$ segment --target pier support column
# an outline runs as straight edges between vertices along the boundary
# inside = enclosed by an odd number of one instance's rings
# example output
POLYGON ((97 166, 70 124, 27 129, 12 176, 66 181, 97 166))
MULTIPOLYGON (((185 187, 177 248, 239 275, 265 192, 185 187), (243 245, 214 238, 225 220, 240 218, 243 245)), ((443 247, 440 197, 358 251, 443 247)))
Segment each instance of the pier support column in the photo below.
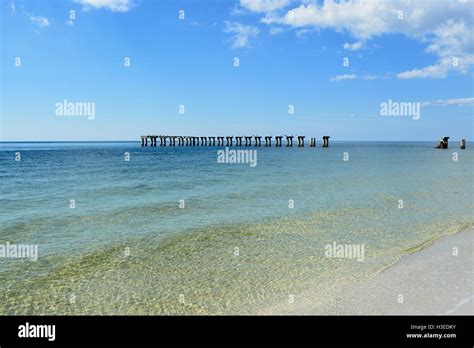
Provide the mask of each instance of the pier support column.
POLYGON ((201 146, 207 146, 207 137, 203 136, 202 138, 201 136, 201 146))
POLYGON ((261 146, 261 138, 263 137, 259 136, 255 136, 254 139, 255 137, 255 146, 261 146))
POLYGON ((316 137, 315 139, 314 137, 310 139, 310 147, 316 147, 316 137))
POLYGON ((220 136, 221 137, 217 137, 218 141, 218 146, 223 146, 224 144, 224 137, 220 136))
POLYGON ((141 145, 142 147, 145 146, 145 137, 143 136, 141 136, 141 145))
POLYGON ((236 136, 236 146, 242 146, 242 138, 244 137, 240 136, 236 136))
POLYGON ((323 136, 323 143, 322 147, 329 147, 329 140, 330 136, 323 136))
POLYGON ((233 136, 227 136, 226 139, 226 146, 232 146, 233 140, 233 136))
POLYGON ((265 136, 265 146, 267 147, 271 147, 271 143, 272 137, 270 136, 265 136))
POLYGON ((287 144, 286 146, 288 147, 292 147, 293 143, 293 136, 286 136, 287 144))
POLYGON ((245 146, 251 146, 251 138, 253 137, 247 136, 245 136, 245 146))
POLYGON ((460 144, 460 149, 465 149, 466 147, 466 141, 465 139, 461 139, 460 144))
POLYGON ((305 136, 298 136, 298 147, 304 147, 304 142, 305 136))
POLYGON ((282 140, 283 136, 275 136, 276 144, 275 146, 277 147, 281 147, 282 143, 282 140))

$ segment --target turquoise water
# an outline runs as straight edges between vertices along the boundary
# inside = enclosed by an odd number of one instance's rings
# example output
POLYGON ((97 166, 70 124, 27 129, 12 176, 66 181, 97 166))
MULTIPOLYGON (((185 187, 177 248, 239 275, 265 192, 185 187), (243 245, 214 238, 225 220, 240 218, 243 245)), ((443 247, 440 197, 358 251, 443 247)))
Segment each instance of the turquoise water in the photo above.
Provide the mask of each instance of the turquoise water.
POLYGON ((0 314, 254 314, 312 286, 372 274, 425 242, 460 231, 473 225, 474 153, 470 143, 465 151, 452 144, 450 150, 437 150, 431 142, 338 142, 331 142, 330 148, 249 148, 257 150, 257 166, 217 163, 217 147, 140 147, 138 143, 4 143, 0 145, 0 243, 38 244, 39 260, 0 258, 0 314), (333 243, 365 244, 364 262, 324 257, 325 245, 333 243), (453 162, 453 152, 458 152, 459 160, 453 162), (348 153, 350 161, 343 161, 344 152, 348 153), (70 199, 75 200, 75 208, 70 208, 70 199), (130 161, 124 161, 126 152, 130 154, 130 161), (22 161, 14 161, 17 151, 22 161), (399 209, 399 199, 403 199, 403 208, 399 209), (294 201, 294 208, 289 208, 289 200, 294 201), (180 208, 180 200, 184 200, 184 208, 180 208))

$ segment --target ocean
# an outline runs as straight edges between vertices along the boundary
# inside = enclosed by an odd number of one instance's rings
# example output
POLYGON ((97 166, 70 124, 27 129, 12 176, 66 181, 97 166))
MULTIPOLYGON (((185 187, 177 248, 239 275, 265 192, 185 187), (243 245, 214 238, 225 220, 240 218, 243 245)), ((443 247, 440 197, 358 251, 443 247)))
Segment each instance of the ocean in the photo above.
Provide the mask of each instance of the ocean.
MULTIPOLYGON (((459 232, 474 225, 474 153, 471 142, 463 151, 452 141, 448 150, 435 149, 435 142, 330 142, 330 148, 290 147, 239 147, 256 151, 256 165, 218 162, 218 147, 141 147, 139 142, 45 143, 0 143, 0 245, 37 245, 37 260, 0 256, 0 314, 123 314, 127 315, 192 314, 257 314, 278 303, 291 302, 307 289, 324 284, 341 283, 373 274, 395 262, 403 255, 414 252, 441 237, 459 232), (363 259, 327 256, 327 247, 334 244, 363 246, 363 259)), ((332 295, 321 293, 318 302, 332 295)))

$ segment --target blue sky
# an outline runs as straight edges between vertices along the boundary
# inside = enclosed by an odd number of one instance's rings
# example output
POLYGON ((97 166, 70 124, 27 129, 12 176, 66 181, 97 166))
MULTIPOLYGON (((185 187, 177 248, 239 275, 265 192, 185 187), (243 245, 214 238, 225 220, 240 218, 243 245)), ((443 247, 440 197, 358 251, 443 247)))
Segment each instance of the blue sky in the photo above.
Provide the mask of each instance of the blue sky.
POLYGON ((223 0, 70 0, 2 0, 1 5, 1 141, 52 140, 138 140, 141 134, 207 135, 270 134, 299 134, 319 137, 328 134, 335 140, 435 140, 443 136, 472 139, 474 102, 473 83, 474 50, 473 27, 473 4, 462 1, 361 1, 223 0), (421 103, 420 118, 380 115, 380 104, 389 101, 421 103), (70 102, 95 102, 95 119, 79 116, 57 116, 55 104, 66 99, 70 102), (130 57, 130 67, 124 67, 124 57, 130 57), (179 114, 179 105, 185 105, 185 114, 179 114), (233 67, 236 56, 240 61, 240 67, 233 67), (289 104, 294 106, 295 114, 289 114, 289 104), (75 20, 69 18, 71 9, 75 12, 75 20), (343 66, 344 57, 349 59, 349 66, 343 66), (21 58, 21 65, 16 67, 17 58, 21 58), (183 9, 185 18, 178 18, 183 9))

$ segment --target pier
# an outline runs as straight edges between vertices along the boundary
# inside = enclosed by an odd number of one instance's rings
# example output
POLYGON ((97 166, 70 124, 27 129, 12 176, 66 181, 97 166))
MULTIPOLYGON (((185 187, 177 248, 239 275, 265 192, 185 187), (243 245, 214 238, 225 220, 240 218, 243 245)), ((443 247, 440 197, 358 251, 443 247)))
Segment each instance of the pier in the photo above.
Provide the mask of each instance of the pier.
MULTIPOLYGON (((291 135, 265 136, 254 135, 250 136, 189 136, 157 135, 141 135, 141 147, 149 147, 157 147, 157 139, 159 139, 159 146, 163 147, 168 145, 173 147, 176 146, 233 146, 235 139, 235 146, 239 147, 244 146, 249 147, 251 146, 258 147, 262 146, 262 137, 265 141, 265 147, 271 147, 273 138, 275 142, 275 147, 282 147, 284 137, 286 140, 286 147, 293 147, 293 139, 297 138, 297 147, 305 147, 305 136, 300 135, 296 136, 291 135)), ((323 136, 323 143, 322 147, 329 147, 329 136, 323 136)), ((309 143, 309 147, 316 147, 316 138, 311 136, 309 143)))
MULTIPOLYGON (((265 147, 272 147, 272 142, 274 138, 275 147, 283 147, 283 138, 286 138, 286 147, 293 147, 293 139, 296 138, 297 142, 297 147, 305 147, 305 136, 300 135, 296 136, 291 135, 263 136, 256 135, 248 136, 243 135, 241 136, 193 136, 153 135, 141 135, 141 147, 157 147, 157 139, 159 139, 159 146, 220 146, 234 146, 235 139, 235 146, 239 147, 244 146, 248 147, 252 146, 257 147, 262 147, 262 137, 265 141, 265 147)), ((448 149, 449 141, 450 137, 444 137, 438 141, 436 148, 441 149, 448 149)), ((322 136, 322 147, 326 148, 329 147, 329 142, 330 136, 322 136)), ((309 147, 316 147, 316 138, 312 136, 309 140, 309 147)), ((459 149, 466 149, 466 139, 460 139, 459 149)))

